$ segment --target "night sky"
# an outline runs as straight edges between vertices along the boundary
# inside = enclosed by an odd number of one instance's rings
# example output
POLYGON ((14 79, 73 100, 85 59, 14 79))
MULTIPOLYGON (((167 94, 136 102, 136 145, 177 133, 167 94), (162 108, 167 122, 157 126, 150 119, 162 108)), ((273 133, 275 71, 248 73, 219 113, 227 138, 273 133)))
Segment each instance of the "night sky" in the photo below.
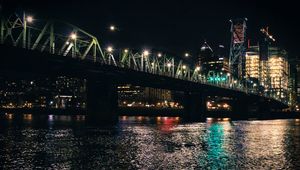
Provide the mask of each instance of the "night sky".
POLYGON ((299 23, 299 9, 297 9, 296 1, 267 1, 261 3, 262 0, 242 0, 238 1, 220 0, 221 1, 211 0, 206 1, 194 0, 162 0, 158 1, 154 0, 108 0, 104 1, 98 0, 71 1, 57 0, 19 0, 0 0, 2 6, 2 10, 6 11, 16 9, 23 9, 27 11, 36 18, 52 18, 64 20, 76 25, 99 38, 102 46, 112 45, 116 48, 153 49, 164 51, 178 55, 182 55, 186 51, 191 53, 196 56, 205 39, 212 47, 222 44, 227 48, 229 54, 230 36, 230 24, 229 19, 248 17, 248 27, 247 34, 253 45, 257 43, 257 36, 261 27, 268 26, 270 31, 275 37, 277 45, 288 50, 290 59, 300 55, 298 48, 298 40, 300 32, 299 23), (118 32, 109 32, 108 28, 111 23, 118 27, 118 32))

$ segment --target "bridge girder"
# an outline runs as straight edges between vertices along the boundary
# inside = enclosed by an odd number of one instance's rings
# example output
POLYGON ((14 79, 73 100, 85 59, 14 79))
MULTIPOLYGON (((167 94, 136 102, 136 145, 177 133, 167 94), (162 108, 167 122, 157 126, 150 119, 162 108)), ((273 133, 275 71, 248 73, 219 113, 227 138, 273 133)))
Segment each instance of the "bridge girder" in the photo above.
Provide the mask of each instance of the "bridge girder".
MULTIPOLYGON (((249 93, 248 87, 242 87, 242 83, 240 83, 238 79, 233 79, 224 83, 207 82, 207 76, 203 75, 198 67, 194 67, 194 68, 170 55, 165 54, 160 56, 156 55, 150 53, 146 55, 132 50, 122 50, 117 54, 111 51, 103 50, 97 38, 91 34, 71 24, 56 20, 52 20, 46 21, 40 20, 36 23, 31 23, 26 20, 26 16, 25 14, 21 17, 15 14, 5 18, 1 18, 0 40, 1 44, 8 44, 30 50, 38 50, 42 52, 48 52, 52 54, 66 57, 70 57, 93 62, 121 67, 143 72, 154 74, 206 84, 232 89, 249 93)), ((235 51, 232 51, 230 62, 231 66, 239 60, 237 56, 241 56, 240 50, 235 51)))

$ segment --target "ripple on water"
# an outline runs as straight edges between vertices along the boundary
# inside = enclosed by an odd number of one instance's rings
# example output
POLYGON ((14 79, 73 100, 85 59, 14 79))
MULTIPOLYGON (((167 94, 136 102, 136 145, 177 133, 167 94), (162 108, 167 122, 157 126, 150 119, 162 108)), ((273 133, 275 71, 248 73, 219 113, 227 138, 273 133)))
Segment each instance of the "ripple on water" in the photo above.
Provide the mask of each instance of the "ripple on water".
POLYGON ((127 121, 116 126, 106 127, 88 127, 84 125, 77 127, 72 126, 72 122, 64 126, 55 127, 55 123, 48 127, 38 128, 34 128, 27 124, 24 126, 16 126, 13 124, 5 124, 8 126, 0 129, 0 168, 9 169, 31 169, 35 168, 48 169, 98 169, 103 167, 107 169, 296 169, 300 167, 300 128, 299 121, 295 120, 244 121, 219 121, 203 123, 181 123, 168 118, 158 119, 160 123, 154 122, 152 118, 143 119, 143 123, 136 122, 136 119, 132 118, 135 122, 127 121))

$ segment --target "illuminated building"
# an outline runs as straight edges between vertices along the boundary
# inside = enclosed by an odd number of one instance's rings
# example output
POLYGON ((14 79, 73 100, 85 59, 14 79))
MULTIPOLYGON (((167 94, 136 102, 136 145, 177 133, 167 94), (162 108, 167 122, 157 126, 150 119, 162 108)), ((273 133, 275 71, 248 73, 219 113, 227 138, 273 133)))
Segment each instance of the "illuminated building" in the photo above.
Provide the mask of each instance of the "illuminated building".
POLYGON ((259 79, 260 75, 260 60, 258 50, 258 48, 253 48, 246 52, 246 57, 245 55, 246 60, 246 64, 245 62, 246 68, 246 77, 249 77, 259 79))
POLYGON ((135 86, 127 84, 127 85, 118 86, 118 94, 119 104, 120 106, 137 107, 142 107, 147 106, 145 107, 160 105, 160 106, 165 105, 170 105, 173 100, 171 91, 169 90, 146 87, 135 86))
POLYGON ((260 86, 264 87, 265 91, 269 93, 275 97, 279 99, 283 99, 287 98, 288 93, 289 73, 289 66, 287 58, 287 54, 286 51, 276 47, 268 47, 268 55, 269 55, 267 59, 263 59, 260 57, 259 46, 252 46, 247 50, 246 55, 246 61, 245 65, 246 75, 247 78, 253 78, 259 80, 260 86))
POLYGON ((198 62, 201 66, 201 72, 209 77, 211 77, 212 73, 214 76, 214 77, 218 77, 224 73, 226 73, 224 75, 229 72, 229 64, 228 57, 225 56, 224 51, 224 47, 223 45, 219 45, 216 51, 214 52, 210 46, 205 42, 202 46, 200 52, 200 54, 198 58, 198 62))
POLYGON ((0 83, 0 107, 5 108, 41 108, 39 107, 47 108, 45 107, 52 108, 85 108, 86 98, 85 80, 67 77, 58 77, 53 79, 47 78, 32 80, 12 80, 0 79, 4 83, 0 83), (68 99, 64 96, 69 96, 68 99))

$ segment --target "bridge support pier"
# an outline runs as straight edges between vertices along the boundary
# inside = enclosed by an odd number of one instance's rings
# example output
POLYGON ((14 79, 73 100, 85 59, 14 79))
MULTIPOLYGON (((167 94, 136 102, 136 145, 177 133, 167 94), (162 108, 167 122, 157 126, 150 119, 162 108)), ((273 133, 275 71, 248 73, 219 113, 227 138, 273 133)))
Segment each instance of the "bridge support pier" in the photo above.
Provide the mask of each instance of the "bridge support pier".
POLYGON ((184 102, 183 100, 184 106, 184 119, 192 121, 199 120, 204 120, 207 109, 206 108, 206 98, 204 94, 198 93, 186 92, 184 95, 184 102))
POLYGON ((232 103, 232 116, 233 118, 244 119, 248 118, 250 116, 249 103, 246 98, 235 98, 233 102, 232 103))
POLYGON ((115 84, 111 81, 103 79, 103 80, 88 79, 87 82, 87 118, 89 123, 97 124, 98 123, 115 123, 118 121, 118 117, 116 112, 118 99, 117 92, 117 85, 115 84))

